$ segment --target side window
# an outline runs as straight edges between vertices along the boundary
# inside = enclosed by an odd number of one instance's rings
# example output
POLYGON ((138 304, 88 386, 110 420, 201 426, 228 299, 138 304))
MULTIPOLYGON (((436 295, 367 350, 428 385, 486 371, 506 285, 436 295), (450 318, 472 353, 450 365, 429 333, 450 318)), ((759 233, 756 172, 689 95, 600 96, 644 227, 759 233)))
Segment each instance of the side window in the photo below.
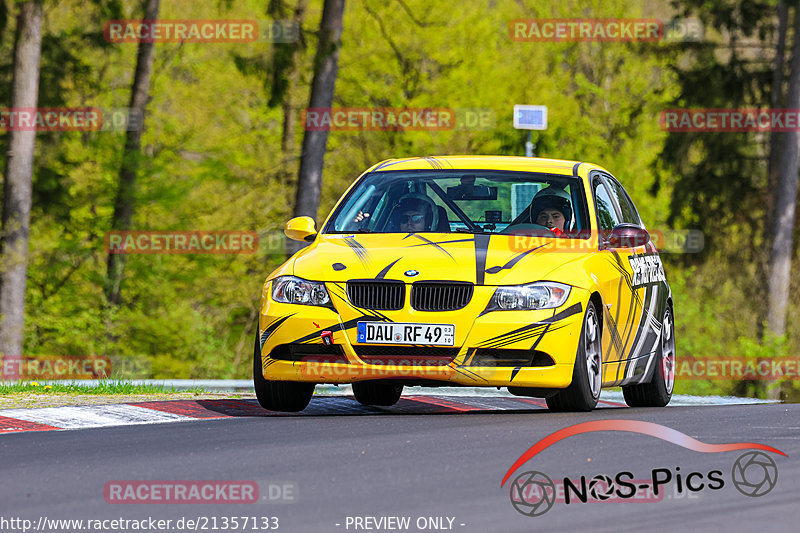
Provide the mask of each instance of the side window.
POLYGON ((632 224, 641 225, 641 220, 638 213, 629 196, 619 183, 615 180, 607 177, 606 180, 610 188, 611 193, 614 195, 620 208, 623 222, 632 224))
POLYGON ((618 216, 614 208, 613 202, 605 186, 597 180, 594 182, 595 198, 595 202, 598 220, 598 224, 602 235, 605 238, 620 221, 618 216))

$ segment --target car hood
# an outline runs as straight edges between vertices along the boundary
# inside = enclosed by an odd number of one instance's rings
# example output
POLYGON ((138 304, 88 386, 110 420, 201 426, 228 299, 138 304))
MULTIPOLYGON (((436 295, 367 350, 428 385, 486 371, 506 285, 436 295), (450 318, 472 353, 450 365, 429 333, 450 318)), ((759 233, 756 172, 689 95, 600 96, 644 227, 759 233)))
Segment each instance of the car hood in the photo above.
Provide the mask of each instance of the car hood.
POLYGON ((339 282, 355 279, 397 279, 409 282, 429 280, 446 280, 470 282, 480 285, 506 285, 521 284, 543 279, 553 270, 586 257, 586 241, 553 238, 451 233, 445 234, 428 233, 412 234, 362 234, 345 235, 319 235, 312 245, 300 251, 295 257, 292 274, 311 280, 339 282))

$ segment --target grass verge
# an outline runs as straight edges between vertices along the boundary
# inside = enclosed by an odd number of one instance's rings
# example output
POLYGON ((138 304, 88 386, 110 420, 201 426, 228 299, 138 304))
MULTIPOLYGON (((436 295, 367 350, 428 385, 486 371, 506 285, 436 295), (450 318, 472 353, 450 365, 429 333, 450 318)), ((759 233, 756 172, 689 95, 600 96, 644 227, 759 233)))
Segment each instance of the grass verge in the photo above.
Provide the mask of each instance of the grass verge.
POLYGON ((229 392, 208 392, 201 388, 184 389, 146 384, 135 384, 130 382, 115 380, 107 380, 93 386, 63 383, 56 381, 0 382, 0 411, 4 409, 99 405, 166 400, 191 400, 241 398, 253 398, 254 394, 229 392))

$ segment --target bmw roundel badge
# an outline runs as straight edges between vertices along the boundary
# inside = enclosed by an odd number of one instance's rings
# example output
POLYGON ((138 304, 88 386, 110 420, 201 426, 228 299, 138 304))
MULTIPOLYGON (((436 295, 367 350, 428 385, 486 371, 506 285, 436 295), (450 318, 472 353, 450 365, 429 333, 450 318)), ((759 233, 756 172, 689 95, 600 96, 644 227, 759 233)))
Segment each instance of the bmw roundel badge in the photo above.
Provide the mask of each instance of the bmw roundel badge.
POLYGON ((404 272, 405 275, 409 277, 414 277, 418 275, 419 273, 419 271, 415 270, 411 269, 413 270, 408 270, 404 272))

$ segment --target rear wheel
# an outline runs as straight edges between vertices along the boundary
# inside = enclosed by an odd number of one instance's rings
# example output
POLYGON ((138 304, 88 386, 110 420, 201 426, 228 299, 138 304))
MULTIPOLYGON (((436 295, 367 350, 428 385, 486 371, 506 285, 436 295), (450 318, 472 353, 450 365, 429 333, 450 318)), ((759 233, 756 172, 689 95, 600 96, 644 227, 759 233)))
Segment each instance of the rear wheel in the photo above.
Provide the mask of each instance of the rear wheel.
POLYGON ((628 406, 635 407, 665 407, 671 399, 675 378, 675 352, 674 325, 671 308, 667 307, 662 323, 662 332, 659 353, 651 379, 646 383, 622 387, 624 398, 628 406))
POLYGON ((266 380, 263 376, 262 359, 258 333, 255 340, 253 362, 253 373, 254 387, 259 404, 265 409, 273 411, 300 412, 307 407, 313 394, 315 387, 314 383, 279 381, 266 380))
POLYGON ((356 400, 363 405, 386 406, 390 406, 396 404, 399 400, 403 391, 404 386, 392 384, 366 381, 362 382, 357 382, 352 384, 353 392, 356 400))
POLYGON ((590 411, 596 407, 601 389, 602 377, 601 332, 599 322, 593 302, 589 301, 587 305, 576 357, 571 384, 565 389, 560 390, 553 396, 546 398, 546 402, 549 409, 555 411, 590 411))

